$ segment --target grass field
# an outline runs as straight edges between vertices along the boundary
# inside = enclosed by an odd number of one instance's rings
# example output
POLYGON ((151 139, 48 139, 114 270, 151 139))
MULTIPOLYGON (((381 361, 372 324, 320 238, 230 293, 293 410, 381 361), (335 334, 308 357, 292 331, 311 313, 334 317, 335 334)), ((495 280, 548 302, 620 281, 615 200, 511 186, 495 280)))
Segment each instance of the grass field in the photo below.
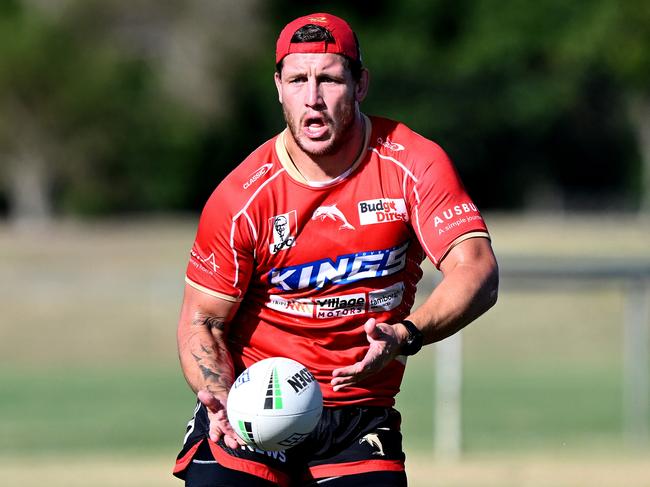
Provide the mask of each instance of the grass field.
MULTIPOLYGON (((559 458, 552 456, 507 456, 471 457, 459 463, 431 462, 429 457, 412 455, 408 465, 410 487, 583 487, 606 486, 647 487, 649 478, 647 457, 640 455, 622 457, 600 456, 559 458)), ((181 482, 169 477, 169 462, 166 458, 148 456, 135 458, 111 455, 78 457, 58 456, 35 460, 27 457, 0 459, 0 469, 4 485, 19 486, 41 486, 46 478, 48 487, 167 487, 182 486, 181 482)))
MULTIPOLYGON (((168 475, 194 401, 176 364, 174 337, 187 252, 193 238, 194 220, 165 221, 145 223, 60 224, 46 232, 20 232, 0 226, 0 307, 3 311, 0 326, 0 469, 6 485, 37 486, 46 478, 48 486, 148 486, 181 485, 168 475)), ((463 332, 463 459, 455 464, 437 460, 432 454, 434 347, 429 347, 411 360, 397 406, 402 412, 411 486, 514 486, 650 485, 650 449, 629 444, 623 434, 622 399, 622 326, 624 301, 619 284, 605 284, 594 287, 558 286, 533 291, 505 286, 497 307, 463 332)), ((614 255, 650 260, 648 220, 616 218, 510 218, 496 215, 489 219, 497 254, 608 257, 614 255)))

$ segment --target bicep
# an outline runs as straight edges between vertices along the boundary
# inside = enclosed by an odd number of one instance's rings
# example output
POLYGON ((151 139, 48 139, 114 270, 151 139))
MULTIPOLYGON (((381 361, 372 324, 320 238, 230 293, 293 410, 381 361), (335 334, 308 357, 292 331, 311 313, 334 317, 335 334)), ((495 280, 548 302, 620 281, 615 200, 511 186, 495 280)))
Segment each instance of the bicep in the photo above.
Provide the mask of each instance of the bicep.
POLYGON ((179 342, 184 337, 198 329, 208 329, 215 337, 225 335, 227 324, 233 318, 239 306, 239 302, 222 298, 209 294, 186 283, 178 328, 178 332, 179 342))
POLYGON ((440 269, 446 277, 459 267, 471 269, 479 275, 477 277, 482 276, 487 279, 493 279, 498 278, 498 269, 496 259, 489 239, 484 237, 476 236, 478 237, 467 238, 453 245, 440 264, 440 269))

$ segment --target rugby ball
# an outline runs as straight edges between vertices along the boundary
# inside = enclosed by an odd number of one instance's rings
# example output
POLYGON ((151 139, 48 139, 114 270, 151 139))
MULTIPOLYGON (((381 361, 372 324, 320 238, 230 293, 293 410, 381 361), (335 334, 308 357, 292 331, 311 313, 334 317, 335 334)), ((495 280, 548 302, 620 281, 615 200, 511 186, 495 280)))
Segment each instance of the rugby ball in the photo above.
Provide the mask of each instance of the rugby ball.
POLYGON ((281 357, 271 357, 255 363, 241 373, 235 381, 228 395, 227 406, 228 419, 235 432, 249 445, 263 450, 272 451, 284 450, 302 442, 315 427, 320 419, 323 403, 320 386, 310 371, 302 364, 292 359, 281 357))

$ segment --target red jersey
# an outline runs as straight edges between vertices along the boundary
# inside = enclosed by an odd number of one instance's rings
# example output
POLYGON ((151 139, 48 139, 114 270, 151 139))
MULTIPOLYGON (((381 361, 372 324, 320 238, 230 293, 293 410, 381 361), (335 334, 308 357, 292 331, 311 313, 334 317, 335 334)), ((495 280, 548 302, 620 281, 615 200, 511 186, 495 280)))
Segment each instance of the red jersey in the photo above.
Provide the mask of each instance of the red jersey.
POLYGON ((439 146, 400 123, 376 117, 365 117, 365 144, 358 158, 345 173, 331 181, 317 184, 306 182, 291 161, 284 144, 285 131, 263 144, 221 182, 203 209, 185 281, 203 292, 235 302, 243 301, 231 325, 227 340, 237 373, 258 360, 274 356, 287 356, 304 364, 320 382, 326 406, 357 404, 392 406, 403 376, 405 360, 395 360, 379 373, 358 384, 334 393, 330 384, 332 370, 361 361, 369 346, 362 326, 370 318, 393 324, 409 315, 422 272, 419 265, 426 255, 437 266, 451 247, 462 239, 476 236, 489 237, 483 219, 465 191, 447 155, 439 146))

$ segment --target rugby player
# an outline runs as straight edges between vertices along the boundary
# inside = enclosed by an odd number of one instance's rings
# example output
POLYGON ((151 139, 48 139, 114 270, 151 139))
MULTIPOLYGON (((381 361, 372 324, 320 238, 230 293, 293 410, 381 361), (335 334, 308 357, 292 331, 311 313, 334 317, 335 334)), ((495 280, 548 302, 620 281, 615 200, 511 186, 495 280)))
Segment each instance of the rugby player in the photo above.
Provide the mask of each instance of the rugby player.
POLYGON ((496 302, 499 275, 486 225, 442 148, 398 122, 362 113, 359 106, 368 92, 369 74, 363 66, 357 37, 344 20, 328 13, 314 13, 289 22, 277 39, 275 85, 288 127, 259 147, 220 183, 204 207, 187 269, 185 293, 178 329, 179 354, 184 375, 199 399, 173 472, 191 487, 236 486, 406 486, 399 412, 393 409, 407 359, 423 346, 443 339, 462 329, 496 302), (246 446, 228 424, 225 407, 232 381, 247 366, 271 356, 288 356, 306 365, 318 381, 324 395, 324 411, 319 425, 301 444, 281 452, 267 452, 246 446), (442 281, 420 307, 412 312, 422 259, 429 258, 442 274, 442 281))

